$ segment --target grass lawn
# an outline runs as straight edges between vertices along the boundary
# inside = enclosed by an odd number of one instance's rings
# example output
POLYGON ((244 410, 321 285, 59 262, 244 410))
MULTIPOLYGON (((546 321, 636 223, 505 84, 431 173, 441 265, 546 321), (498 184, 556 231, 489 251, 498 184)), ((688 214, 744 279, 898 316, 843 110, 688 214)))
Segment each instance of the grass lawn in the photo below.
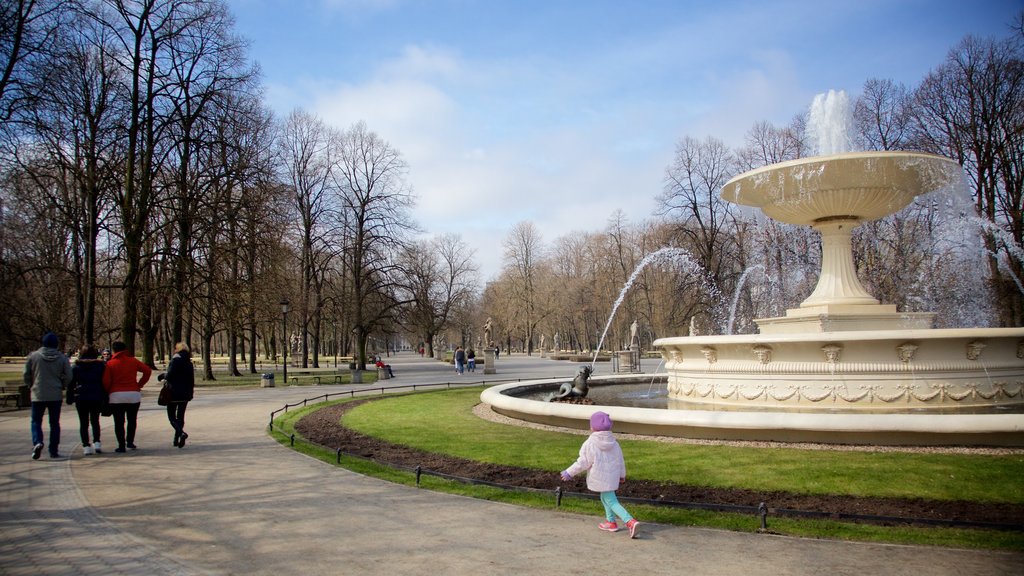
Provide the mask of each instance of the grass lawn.
MULTIPOLYGON (((1024 504, 1024 455, 1001 456, 890 452, 861 452, 697 445, 620 439, 631 478, 692 485, 815 494, 956 500, 1024 504)), ((575 459, 584 436, 497 424, 476 418, 470 411, 479 401, 480 388, 473 388, 392 396, 354 408, 342 419, 347 427, 391 442, 480 461, 560 471, 575 459)), ((769 517, 770 531, 803 536, 979 548, 1024 550, 1024 533, 976 529, 883 527, 845 522, 769 517)), ((754 531, 760 523, 749 515, 639 506, 634 514, 654 522, 754 531)), ((506 491, 422 477, 422 487, 540 507, 554 507, 553 496, 506 491)), ((415 483, 412 474, 345 457, 341 464, 357 471, 403 483, 415 483)), ((600 504, 591 500, 565 498, 561 509, 600 516, 600 504)), ((275 421, 275 435, 284 443, 294 431, 292 425, 304 411, 289 413, 275 421)), ((335 453, 298 442, 297 447, 334 464, 335 453)))

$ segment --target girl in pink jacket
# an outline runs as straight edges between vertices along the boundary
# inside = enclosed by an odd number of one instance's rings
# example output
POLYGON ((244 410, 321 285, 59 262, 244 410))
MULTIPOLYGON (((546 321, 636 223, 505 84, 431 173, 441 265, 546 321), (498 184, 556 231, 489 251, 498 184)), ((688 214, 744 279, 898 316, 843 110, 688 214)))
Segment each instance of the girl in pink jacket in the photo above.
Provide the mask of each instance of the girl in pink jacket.
POLYGON ((605 508, 606 520, 597 527, 602 530, 613 532, 620 530, 615 517, 623 520, 631 538, 636 538, 639 524, 619 502, 615 493, 620 483, 624 481, 626 474, 624 458, 620 447, 611 431, 612 423, 610 416, 605 412, 594 412, 590 419, 591 434, 580 448, 579 457, 571 466, 560 474, 563 481, 567 481, 580 472, 587 470, 587 488, 600 493, 600 499, 605 508))

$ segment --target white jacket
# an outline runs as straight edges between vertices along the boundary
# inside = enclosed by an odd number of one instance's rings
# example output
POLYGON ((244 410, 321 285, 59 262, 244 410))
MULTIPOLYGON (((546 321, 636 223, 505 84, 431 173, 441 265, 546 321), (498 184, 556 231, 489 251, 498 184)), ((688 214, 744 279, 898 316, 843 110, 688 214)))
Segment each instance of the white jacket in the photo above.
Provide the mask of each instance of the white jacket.
POLYGON ((620 480, 626 477, 625 461, 620 447, 611 431, 595 431, 590 434, 586 441, 582 444, 577 461, 566 470, 570 476, 574 476, 583 471, 588 471, 587 482, 588 489, 597 492, 615 491, 618 487, 620 480))

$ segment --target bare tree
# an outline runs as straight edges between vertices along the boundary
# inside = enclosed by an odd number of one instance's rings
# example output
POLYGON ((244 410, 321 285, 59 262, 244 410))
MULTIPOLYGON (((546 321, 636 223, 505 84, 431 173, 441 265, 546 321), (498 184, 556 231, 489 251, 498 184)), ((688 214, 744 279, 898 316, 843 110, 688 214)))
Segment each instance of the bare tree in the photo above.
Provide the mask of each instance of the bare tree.
MULTIPOLYGON (((739 261, 735 235, 736 223, 736 207, 719 196, 720 189, 736 171, 736 161, 734 155, 720 140, 709 137, 701 141, 685 136, 677 145, 674 161, 666 171, 664 191, 659 195, 660 213, 673 218, 677 223, 675 232, 681 240, 678 245, 692 252, 696 260, 717 287, 723 290, 742 272, 743 263, 739 261)), ((710 303, 705 313, 712 317, 716 315, 710 308, 714 305, 710 303)))
POLYGON ((293 210, 297 218, 298 228, 295 232, 298 239, 301 281, 297 312, 299 319, 303 366, 307 366, 309 347, 308 336, 314 313, 320 306, 320 265, 318 255, 326 244, 328 230, 333 224, 331 217, 331 204, 338 195, 333 171, 340 160, 339 135, 320 119, 304 111, 298 110, 292 112, 282 128, 279 140, 279 157, 284 181, 288 182, 293 192, 293 210))
POLYGON ((551 303, 540 280, 548 266, 541 234, 532 222, 524 221, 515 225, 506 237, 503 243, 504 270, 508 277, 511 299, 515 306, 515 313, 508 328, 514 327, 521 330, 524 348, 528 354, 532 352, 536 328, 551 312, 551 303))
POLYGON ((68 9, 72 3, 67 0, 8 0, 0 4, 0 127, 10 128, 9 124, 36 104, 39 90, 46 73, 47 64, 53 57, 59 31, 70 13, 68 9))
POLYGON ((865 150, 901 150, 907 146, 911 125, 912 97, 910 91, 904 86, 891 80, 870 79, 865 82, 861 95, 855 100, 853 111, 853 119, 858 139, 865 150))
POLYGON ((345 217, 341 222, 345 227, 345 269, 351 281, 350 287, 352 327, 355 339, 355 361, 360 369, 365 369, 367 338, 376 330, 394 322, 399 302, 396 297, 402 275, 397 258, 408 242, 407 236, 417 230, 410 213, 415 201, 406 182, 407 165, 399 152, 360 122, 347 129, 341 138, 340 154, 331 174, 335 189, 340 193, 345 217))
POLYGON ((1024 213, 1021 208, 1024 197, 1024 74, 1022 46, 1018 39, 999 41, 968 37, 949 53, 945 63, 929 73, 915 93, 914 141, 921 148, 954 158, 962 164, 972 184, 976 209, 982 220, 989 272, 1002 315, 1000 321, 1003 325, 1018 326, 1024 323, 1024 263, 1020 257, 1024 252, 1024 213))
POLYGON ((404 286, 408 293, 401 298, 410 302, 405 313, 405 324, 426 343, 427 355, 433 355, 433 339, 448 327, 455 311, 469 309, 478 288, 478 269, 473 261, 473 254, 457 235, 447 234, 409 245, 402 251, 400 265, 405 275, 404 286))

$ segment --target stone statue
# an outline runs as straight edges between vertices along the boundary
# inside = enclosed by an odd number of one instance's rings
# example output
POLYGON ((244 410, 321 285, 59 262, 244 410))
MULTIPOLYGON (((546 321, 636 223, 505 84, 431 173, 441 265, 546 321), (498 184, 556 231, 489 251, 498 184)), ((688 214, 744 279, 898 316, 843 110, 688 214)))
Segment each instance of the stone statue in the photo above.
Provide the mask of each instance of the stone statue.
POLYGON ((630 336, 629 347, 633 347, 635 343, 638 345, 639 343, 637 339, 638 323, 635 319, 630 326, 630 336))
POLYGON ((546 338, 544 334, 541 334, 539 342, 539 349, 542 353, 543 352, 545 351, 545 340, 546 338))
POLYGON ((491 317, 488 317, 483 327, 484 335, 483 340, 487 342, 491 342, 492 328, 492 321, 491 317))
POLYGON ((560 387, 559 391, 552 396, 549 401, 563 400, 574 398, 585 398, 589 390, 588 380, 592 373, 592 368, 588 365, 581 368, 571 383, 563 383, 560 387))
POLYGON ((558 332, 556 332, 553 338, 553 349, 557 352, 561 350, 560 345, 560 337, 558 332))

